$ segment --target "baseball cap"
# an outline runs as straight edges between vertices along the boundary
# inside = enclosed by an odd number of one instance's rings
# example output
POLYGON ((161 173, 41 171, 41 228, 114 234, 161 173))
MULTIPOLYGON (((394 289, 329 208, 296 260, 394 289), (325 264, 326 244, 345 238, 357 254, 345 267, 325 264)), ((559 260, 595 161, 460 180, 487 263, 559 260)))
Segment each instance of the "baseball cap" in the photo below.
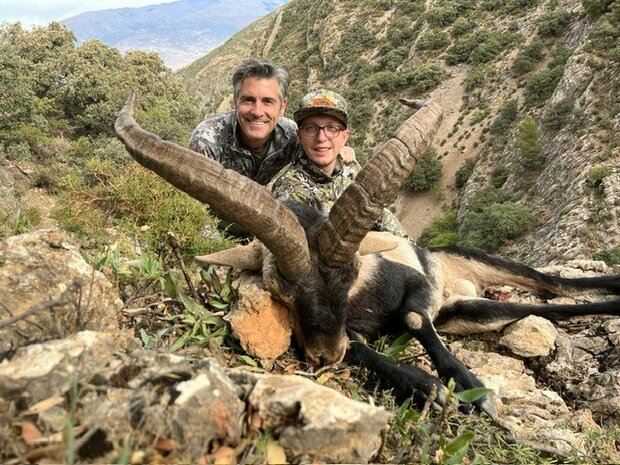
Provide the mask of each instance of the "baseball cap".
POLYGON ((347 101, 339 94, 330 90, 324 89, 320 89, 309 93, 302 99, 299 109, 294 114, 294 120, 299 126, 306 117, 315 115, 324 114, 338 118, 347 128, 348 124, 347 101))

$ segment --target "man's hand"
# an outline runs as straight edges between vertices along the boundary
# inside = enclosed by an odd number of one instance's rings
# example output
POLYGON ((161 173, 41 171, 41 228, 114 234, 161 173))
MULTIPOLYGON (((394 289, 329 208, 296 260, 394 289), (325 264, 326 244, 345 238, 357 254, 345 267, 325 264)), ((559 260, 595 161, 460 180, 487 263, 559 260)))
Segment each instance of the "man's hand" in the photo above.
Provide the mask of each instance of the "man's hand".
POLYGON ((343 146, 340 151, 340 155, 343 159, 345 163, 350 163, 356 161, 355 154, 355 150, 351 147, 347 146, 343 146))

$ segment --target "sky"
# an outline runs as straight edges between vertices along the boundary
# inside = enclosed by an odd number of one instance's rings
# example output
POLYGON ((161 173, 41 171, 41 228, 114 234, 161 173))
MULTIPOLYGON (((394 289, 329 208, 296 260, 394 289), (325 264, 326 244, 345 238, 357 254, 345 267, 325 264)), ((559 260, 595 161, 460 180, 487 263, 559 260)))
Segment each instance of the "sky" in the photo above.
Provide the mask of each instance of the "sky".
POLYGON ((175 0, 91 0, 87 1, 83 0, 0 0, 0 23, 5 22, 13 22, 20 21, 23 27, 27 28, 40 25, 46 25, 51 21, 59 21, 84 12, 89 11, 129 7, 140 7, 154 4, 169 3, 175 0))

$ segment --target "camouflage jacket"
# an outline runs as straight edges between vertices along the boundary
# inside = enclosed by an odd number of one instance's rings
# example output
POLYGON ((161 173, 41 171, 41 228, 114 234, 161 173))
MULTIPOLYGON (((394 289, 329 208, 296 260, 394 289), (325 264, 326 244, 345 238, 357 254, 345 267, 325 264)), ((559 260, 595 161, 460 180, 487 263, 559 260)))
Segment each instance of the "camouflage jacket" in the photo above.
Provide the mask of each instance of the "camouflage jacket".
MULTIPOLYGON (((302 152, 295 162, 281 171, 268 186, 272 191, 273 195, 280 200, 296 200, 312 206, 321 211, 324 215, 328 215, 335 201, 351 183, 361 169, 359 162, 344 163, 339 155, 336 168, 332 176, 327 175, 309 160, 302 152)), ((401 237, 407 237, 407 234, 394 214, 389 209, 384 209, 384 214, 374 225, 373 230, 388 231, 401 237)))
POLYGON ((264 153, 250 150, 242 144, 238 130, 238 125, 234 111, 222 112, 201 122, 191 135, 188 147, 192 150, 203 154, 219 162, 226 168, 231 169, 248 177, 263 185, 267 184, 282 168, 294 161, 299 152, 299 144, 296 134, 296 124, 290 118, 280 117, 277 125, 264 153))

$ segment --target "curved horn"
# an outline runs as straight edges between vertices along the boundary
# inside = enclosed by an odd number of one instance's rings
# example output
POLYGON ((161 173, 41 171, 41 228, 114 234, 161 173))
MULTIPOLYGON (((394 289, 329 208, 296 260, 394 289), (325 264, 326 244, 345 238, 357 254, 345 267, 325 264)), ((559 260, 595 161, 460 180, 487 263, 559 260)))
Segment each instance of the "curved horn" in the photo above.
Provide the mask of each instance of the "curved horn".
POLYGON ((226 169, 218 162, 205 156, 167 141, 142 129, 134 120, 133 113, 137 93, 133 90, 115 122, 115 132, 125 145, 128 151, 140 164, 154 172, 179 189, 196 199, 211 206, 228 220, 236 223, 256 236, 275 256, 278 269, 285 278, 291 280, 310 273, 310 258, 307 240, 303 229, 294 214, 283 204, 274 198, 267 189, 246 177, 232 170, 226 169))
POLYGON ((402 184, 413 169, 439 127, 443 116, 442 107, 431 101, 406 100, 401 98, 401 103, 420 109, 398 128, 393 137, 380 146, 366 166, 360 171, 355 180, 343 193, 333 206, 329 215, 329 221, 325 223, 318 235, 319 247, 322 255, 328 262, 336 265, 348 262, 357 251, 360 243, 377 220, 382 214, 383 208, 391 204, 396 198, 402 184))

